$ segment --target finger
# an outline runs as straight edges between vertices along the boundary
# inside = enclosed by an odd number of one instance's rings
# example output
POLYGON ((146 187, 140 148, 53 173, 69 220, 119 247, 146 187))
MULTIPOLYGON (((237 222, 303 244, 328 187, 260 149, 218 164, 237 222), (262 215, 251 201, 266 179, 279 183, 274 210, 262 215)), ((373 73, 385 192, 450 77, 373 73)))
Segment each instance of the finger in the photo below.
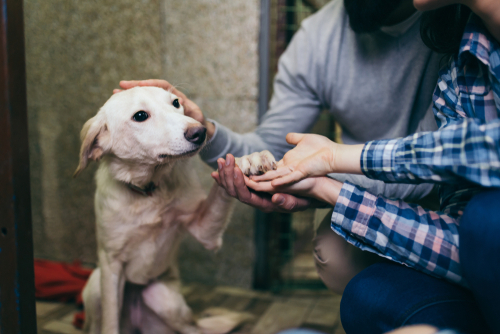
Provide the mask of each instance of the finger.
POLYGON ((295 133, 288 133, 286 137, 286 141, 290 144, 297 145, 300 140, 305 136, 305 134, 295 133))
POLYGON ((307 177, 307 175, 304 175, 302 172, 298 171, 293 171, 293 172, 286 175, 280 178, 275 179, 271 181, 273 187, 278 187, 292 184, 297 182, 307 177))
POLYGON ((252 198, 251 193, 245 183, 245 178, 240 168, 236 167, 234 169, 234 187, 237 198, 241 201, 248 204, 247 202, 252 198))
POLYGON ((234 168, 235 170, 234 158, 231 154, 227 154, 225 163, 223 167, 224 174, 226 186, 226 190, 231 196, 236 197, 236 193, 234 187, 234 168))
POLYGON ((114 89, 113 91, 113 95, 114 94, 124 91, 120 89, 114 89))
POLYGON ((310 207, 311 203, 309 199, 298 197, 292 195, 286 194, 278 193, 274 194, 271 200, 277 207, 284 211, 289 212, 302 211, 310 207))
POLYGON ((146 80, 124 80, 120 81, 120 87, 125 88, 123 89, 128 89, 139 86, 150 86, 159 87, 167 90, 172 88, 172 85, 168 82, 164 80, 153 79, 150 79, 146 80))
POLYGON ((219 186, 221 185, 220 181, 220 177, 218 172, 216 171, 215 171, 211 173, 211 176, 219 186))
POLYGON ((288 168, 284 167, 280 168, 277 168, 279 169, 273 171, 269 171, 264 174, 260 175, 255 175, 251 176, 251 179, 256 182, 259 182, 272 180, 281 177, 290 173, 292 171, 288 168))
POLYGON ((217 161, 218 165, 218 171, 220 183, 220 186, 227 190, 226 183, 226 181, 224 173, 224 167, 225 161, 223 158, 219 158, 217 161))
POLYGON ((254 190, 254 191, 271 193, 275 193, 276 191, 276 189, 270 184, 272 183, 268 181, 266 182, 254 182, 253 180, 249 179, 248 180, 245 184, 248 187, 254 190))
POLYGON ((235 168, 235 176, 234 180, 235 190, 237 194, 237 198, 242 202, 249 205, 266 212, 277 211, 281 211, 276 205, 272 203, 270 196, 264 193, 256 193, 252 191, 248 188, 244 182, 245 179, 247 179, 239 168, 235 168))
POLYGON ((123 89, 128 89, 139 86, 142 87, 149 87, 149 86, 162 88, 162 89, 170 91, 179 97, 186 99, 186 97, 183 93, 176 89, 173 85, 168 82, 164 80, 154 79, 149 79, 147 80, 124 80, 120 81, 120 87, 125 88, 123 89))

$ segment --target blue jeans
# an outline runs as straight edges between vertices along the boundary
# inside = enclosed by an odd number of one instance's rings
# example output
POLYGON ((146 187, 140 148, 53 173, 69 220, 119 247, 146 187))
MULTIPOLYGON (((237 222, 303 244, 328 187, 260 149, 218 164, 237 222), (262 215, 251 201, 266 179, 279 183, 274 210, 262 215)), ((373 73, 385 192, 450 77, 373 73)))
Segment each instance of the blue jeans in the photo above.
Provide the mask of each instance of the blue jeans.
POLYGON ((382 263, 372 265, 354 277, 345 289, 341 303, 341 320, 347 334, 355 333, 383 333, 405 325, 418 324, 429 324, 441 328, 452 328, 464 333, 500 333, 500 190, 490 190, 475 196, 468 205, 460 222, 459 236, 460 240, 460 248, 459 253, 464 275, 470 286, 469 290, 445 281, 394 263, 382 263))

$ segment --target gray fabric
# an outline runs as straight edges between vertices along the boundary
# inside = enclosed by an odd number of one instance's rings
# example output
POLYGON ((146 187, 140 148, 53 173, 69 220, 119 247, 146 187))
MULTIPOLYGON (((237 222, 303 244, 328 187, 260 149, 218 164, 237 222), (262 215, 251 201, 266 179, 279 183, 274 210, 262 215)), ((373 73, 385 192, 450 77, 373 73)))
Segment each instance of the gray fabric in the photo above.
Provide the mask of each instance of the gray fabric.
MULTIPOLYGON (((371 140, 404 137, 418 130, 437 130, 431 111, 432 93, 436 84, 440 56, 429 50, 419 38, 419 20, 402 34, 393 36, 380 31, 370 34, 355 34, 350 28, 342 0, 334 0, 317 13, 304 21, 287 49, 280 59, 278 73, 274 82, 274 91, 269 110, 254 133, 237 134, 216 122, 216 133, 201 155, 204 161, 215 168, 217 159, 228 153, 240 156, 267 149, 279 160, 292 147, 285 142, 285 135, 290 132, 306 133, 310 131, 323 109, 328 109, 342 128, 342 138, 345 144, 359 144, 371 140)), ((343 177, 377 194, 397 198, 419 198, 429 193, 434 185, 390 185, 361 176, 343 177)))

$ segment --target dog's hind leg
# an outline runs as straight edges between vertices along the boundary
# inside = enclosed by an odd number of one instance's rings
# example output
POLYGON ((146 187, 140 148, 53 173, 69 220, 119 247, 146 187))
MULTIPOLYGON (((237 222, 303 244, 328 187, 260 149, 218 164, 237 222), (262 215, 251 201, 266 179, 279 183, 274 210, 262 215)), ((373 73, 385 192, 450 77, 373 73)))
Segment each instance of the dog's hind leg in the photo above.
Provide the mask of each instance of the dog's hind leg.
POLYGON ((85 311, 85 319, 84 332, 91 334, 100 334, 101 332, 102 311, 101 302, 100 275, 100 269, 96 268, 92 273, 88 280, 82 293, 85 311))
MULTIPOLYGON (((146 306, 150 309, 170 328, 174 331, 183 334, 200 334, 199 329, 195 326, 191 311, 180 292, 179 281, 157 281, 148 285, 142 292, 143 300, 146 306)), ((142 333, 145 334, 151 334, 149 333, 142 333)))

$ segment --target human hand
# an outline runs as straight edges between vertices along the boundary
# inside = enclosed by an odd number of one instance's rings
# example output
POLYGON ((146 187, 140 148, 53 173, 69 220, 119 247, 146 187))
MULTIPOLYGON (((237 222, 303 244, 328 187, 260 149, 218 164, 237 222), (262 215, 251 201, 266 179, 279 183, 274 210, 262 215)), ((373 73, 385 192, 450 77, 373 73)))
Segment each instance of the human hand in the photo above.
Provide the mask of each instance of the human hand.
POLYGON ((361 174, 360 159, 363 145, 341 145, 334 142, 323 136, 312 134, 307 134, 289 133, 286 137, 287 142, 297 146, 286 153, 283 158, 277 165, 277 170, 268 172, 263 175, 257 176, 253 176, 251 179, 257 182, 268 181, 272 181, 272 186, 277 187, 291 184, 309 177, 322 176, 335 172, 340 173, 348 173, 361 174))
POLYGON ((325 204, 311 198, 303 198, 289 194, 277 193, 272 194, 256 192, 248 188, 244 182, 249 179, 244 175, 239 167, 235 165, 235 159, 231 154, 227 154, 226 159, 221 158, 217 160, 218 166, 218 171, 212 172, 211 176, 215 179, 219 186, 223 187, 229 195, 244 203, 261 210, 265 212, 285 212, 287 213, 306 210, 307 208, 321 207, 325 206, 325 204))
POLYGON ((325 176, 320 177, 311 177, 303 179, 293 184, 280 186, 274 186, 271 181, 266 181, 256 182, 249 178, 245 178, 245 183, 247 187, 257 192, 263 192, 272 194, 275 193, 284 193, 307 198, 313 198, 320 202, 334 206, 335 206, 343 185, 343 183, 325 176))
POLYGON ((209 140, 213 135, 215 131, 215 126, 211 122, 207 122, 200 108, 191 100, 186 97, 186 95, 177 89, 167 81, 158 79, 150 79, 148 80, 134 80, 126 81, 124 80, 120 81, 120 86, 122 89, 114 89, 113 92, 115 94, 121 92, 122 90, 130 89, 136 87, 158 87, 171 92, 176 95, 179 99, 180 104, 184 107, 184 114, 189 117, 193 118, 199 122, 207 128, 207 139, 209 140))

